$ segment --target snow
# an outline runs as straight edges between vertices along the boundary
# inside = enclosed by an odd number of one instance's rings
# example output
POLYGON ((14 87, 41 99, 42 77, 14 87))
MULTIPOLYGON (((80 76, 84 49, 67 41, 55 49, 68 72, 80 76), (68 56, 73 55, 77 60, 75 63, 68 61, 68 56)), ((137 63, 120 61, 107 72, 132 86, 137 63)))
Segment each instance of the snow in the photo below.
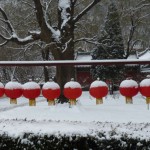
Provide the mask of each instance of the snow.
POLYGON ((32 82, 28 82, 23 85, 23 89, 40 89, 40 87, 36 82, 30 81, 32 82))
POLYGON ((4 88, 4 86, 0 81, 0 88, 4 88))
POLYGON ((20 38, 15 34, 17 33, 13 32, 12 38, 17 38, 19 40, 17 41, 24 42, 30 40, 34 39, 32 37, 32 35, 30 35, 24 38, 20 38))
POLYGON ((120 87, 137 87, 138 89, 138 85, 137 82, 131 79, 129 80, 125 80, 121 82, 120 87))
POLYGON ((140 82, 140 87, 150 87, 150 79, 145 79, 140 82))
POLYGON ((96 101, 95 98, 91 97, 88 92, 83 92, 82 96, 78 100, 76 106, 69 107, 69 104, 57 104, 54 106, 48 106, 46 99, 42 95, 36 99, 37 103, 36 107, 28 107, 28 101, 25 97, 18 98, 18 105, 9 105, 9 98, 3 96, 0 100, 0 134, 6 133, 10 136, 16 137, 23 135, 24 132, 39 134, 55 134, 56 136, 60 134, 68 134, 66 135, 79 134, 85 136, 88 134, 96 136, 97 132, 103 132, 109 139, 109 134, 114 128, 117 133, 118 139, 123 132, 133 137, 138 137, 142 139, 150 139, 150 113, 148 109, 144 98, 139 94, 133 97, 133 104, 125 104, 125 98, 117 92, 113 95, 109 95, 104 98, 104 103, 100 105, 96 105, 96 101))
POLYGON ((5 89, 22 89, 22 85, 19 83, 15 81, 11 81, 9 82, 5 85, 5 89))
POLYGON ((59 2, 58 7, 60 11, 61 9, 61 17, 63 21, 61 27, 62 29, 64 27, 67 22, 70 18, 70 14, 66 12, 68 11, 66 11, 69 7, 70 9, 70 0, 59 0, 59 2))
POLYGON ((139 54, 139 59, 141 60, 146 59, 150 59, 150 50, 146 49, 143 53, 139 54))
POLYGON ((101 81, 97 81, 99 80, 92 82, 92 85, 91 83, 90 88, 95 87, 103 87, 101 86, 107 87, 107 84, 105 82, 101 81))
POLYGON ((54 89, 52 90, 56 89, 60 89, 60 86, 56 83, 53 81, 49 81, 51 82, 47 82, 43 85, 42 89, 54 89))
POLYGON ((69 81, 71 82, 67 82, 64 86, 64 88, 73 88, 71 89, 77 88, 81 88, 81 86, 78 82, 74 81, 69 81))

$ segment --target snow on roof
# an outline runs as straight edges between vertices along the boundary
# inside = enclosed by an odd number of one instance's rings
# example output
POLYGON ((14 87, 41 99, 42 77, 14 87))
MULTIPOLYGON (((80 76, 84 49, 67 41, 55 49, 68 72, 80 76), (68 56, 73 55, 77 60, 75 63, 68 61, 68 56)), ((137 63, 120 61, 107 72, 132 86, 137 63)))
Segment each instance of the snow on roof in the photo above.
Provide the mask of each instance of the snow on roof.
MULTIPOLYGON (((127 60, 138 59, 138 58, 137 54, 130 54, 127 59, 127 60)), ((127 64, 124 66, 138 66, 138 64, 127 64)))
POLYGON ((78 52, 76 58, 76 60, 92 60, 92 57, 90 53, 88 52, 78 52))
POLYGON ((146 49, 144 52, 137 54, 139 55, 139 59, 150 59, 150 49, 146 49))
MULTIPOLYGON (((86 61, 92 60, 92 57, 90 52, 78 52, 75 59, 78 60, 85 60, 83 61, 88 60, 86 61)), ((92 65, 79 65, 76 67, 90 67, 92 65)))

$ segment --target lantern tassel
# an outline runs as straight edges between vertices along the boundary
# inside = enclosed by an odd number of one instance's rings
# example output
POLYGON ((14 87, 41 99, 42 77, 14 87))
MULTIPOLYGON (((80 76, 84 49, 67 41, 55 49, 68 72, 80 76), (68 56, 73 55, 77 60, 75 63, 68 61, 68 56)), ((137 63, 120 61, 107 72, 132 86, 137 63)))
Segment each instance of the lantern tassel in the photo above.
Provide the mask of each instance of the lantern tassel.
POLYGON ((126 104, 133 104, 133 102, 132 97, 126 97, 126 104))
POLYGON ((103 99, 101 98, 96 98, 96 105, 101 104, 103 104, 103 99))
POLYGON ((17 104, 17 99, 10 98, 10 104, 17 104))
POLYGON ((36 103, 35 99, 29 99, 29 106, 36 106, 36 103))
POLYGON ((55 105, 55 101, 53 100, 48 100, 48 106, 52 106, 55 105))
POLYGON ((70 104, 71 105, 76 105, 76 99, 71 99, 69 100, 70 104))
POLYGON ((150 102, 150 97, 146 97, 146 104, 149 104, 150 102))

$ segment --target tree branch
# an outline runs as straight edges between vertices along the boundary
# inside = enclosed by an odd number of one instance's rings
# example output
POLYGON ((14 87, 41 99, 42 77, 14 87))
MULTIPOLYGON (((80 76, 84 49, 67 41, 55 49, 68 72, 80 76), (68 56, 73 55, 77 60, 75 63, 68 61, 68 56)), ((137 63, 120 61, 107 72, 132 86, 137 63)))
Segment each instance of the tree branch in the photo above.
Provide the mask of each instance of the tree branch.
POLYGON ((48 28, 45 21, 44 14, 40 0, 33 0, 35 5, 36 13, 36 17, 39 25, 41 29, 42 32, 43 28, 49 29, 48 28))
POLYGON ((12 41, 10 42, 14 42, 20 45, 25 45, 34 41, 40 39, 40 33, 34 32, 36 33, 33 33, 28 36, 24 38, 19 38, 16 33, 14 28, 13 27, 6 14, 4 10, 0 7, 0 11, 4 19, 5 20, 1 19, 1 21, 2 21, 7 25, 9 30, 10 30, 10 34, 8 35, 11 37, 5 37, 4 35, 0 34, 0 39, 1 37, 4 41, 4 42, 0 44, 0 46, 4 46, 5 45, 9 42, 12 41))
POLYGON ((77 20, 80 20, 82 17, 83 16, 93 7, 102 0, 93 0, 93 2, 91 3, 82 11, 74 18, 74 21, 75 23, 79 21, 77 20))

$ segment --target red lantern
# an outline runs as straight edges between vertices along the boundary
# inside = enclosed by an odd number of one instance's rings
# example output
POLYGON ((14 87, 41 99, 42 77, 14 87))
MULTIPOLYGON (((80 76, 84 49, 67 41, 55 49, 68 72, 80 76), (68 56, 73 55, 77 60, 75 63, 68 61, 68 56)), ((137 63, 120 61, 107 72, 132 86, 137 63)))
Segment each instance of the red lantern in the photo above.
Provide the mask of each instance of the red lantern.
POLYGON ((126 103, 128 103, 132 104, 133 103, 132 98, 134 96, 137 94, 139 89, 138 86, 137 82, 131 79, 127 80, 129 79, 122 81, 119 88, 121 94, 126 97, 126 103))
POLYGON ((77 82, 75 81, 73 81, 73 78, 71 81, 66 83, 64 86, 64 96, 69 99, 71 105, 76 105, 76 98, 80 97, 82 93, 81 85, 77 82))
POLYGON ((4 86, 0 81, 0 96, 1 98, 4 94, 4 86))
POLYGON ((55 103, 54 99, 58 98, 60 95, 60 88, 58 84, 53 81, 49 81, 51 82, 47 82, 43 85, 42 89, 42 93, 44 97, 48 99, 48 104, 51 105, 55 105, 55 103))
POLYGON ((40 86, 35 82, 31 81, 26 83, 23 85, 23 95, 24 97, 29 99, 29 106, 35 106, 36 104, 35 98, 37 98, 40 94, 40 86))
POLYGON ((140 86, 140 92, 142 95, 146 97, 146 103, 149 104, 150 102, 150 79, 145 79, 141 81, 140 86))
POLYGON ((102 98, 106 96, 108 93, 108 87, 106 83, 102 81, 97 80, 93 82, 90 86, 90 90, 89 90, 91 97, 92 95, 95 99, 96 97, 96 104, 102 104, 103 103, 103 99, 102 98))
POLYGON ((10 104, 17 104, 17 98, 21 97, 23 92, 22 85, 19 83, 15 81, 12 81, 8 82, 5 86, 5 95, 10 98, 10 104))

